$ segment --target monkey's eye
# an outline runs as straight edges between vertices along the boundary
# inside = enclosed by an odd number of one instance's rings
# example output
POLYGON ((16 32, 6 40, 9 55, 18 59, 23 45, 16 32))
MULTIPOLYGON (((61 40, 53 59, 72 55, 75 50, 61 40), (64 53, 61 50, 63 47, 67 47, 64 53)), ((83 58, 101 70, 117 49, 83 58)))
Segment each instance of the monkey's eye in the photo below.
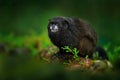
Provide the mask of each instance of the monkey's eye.
POLYGON ((51 24, 49 28, 51 32, 56 32, 60 29, 59 28, 57 24, 52 24, 52 26, 51 24))

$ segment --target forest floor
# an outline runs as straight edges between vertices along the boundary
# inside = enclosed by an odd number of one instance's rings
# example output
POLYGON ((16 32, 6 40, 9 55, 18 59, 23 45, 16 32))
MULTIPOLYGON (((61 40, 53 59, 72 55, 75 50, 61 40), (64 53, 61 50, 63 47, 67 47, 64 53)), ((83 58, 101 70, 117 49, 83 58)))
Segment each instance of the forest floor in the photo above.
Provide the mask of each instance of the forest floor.
POLYGON ((101 60, 96 58, 96 55, 94 59, 90 59, 86 56, 85 58, 78 57, 77 60, 74 57, 70 60, 64 61, 63 59, 62 63, 59 59, 51 59, 52 55, 53 55, 58 52, 58 48, 53 45, 49 42, 49 39, 43 36, 37 36, 33 35, 33 36, 16 37, 12 35, 8 35, 10 36, 0 36, 0 66, 0 75, 2 76, 1 79, 11 78, 16 80, 17 79, 31 79, 33 78, 46 79, 48 78, 55 79, 58 77, 63 76, 60 78, 67 79, 74 79, 74 77, 78 78, 86 79, 95 78, 95 79, 99 78, 101 80, 100 76, 107 79, 113 79, 114 77, 114 80, 119 78, 118 74, 120 73, 120 57, 119 52, 120 54, 120 48, 119 46, 111 47, 111 43, 104 45, 104 49, 106 50, 108 54, 109 60, 101 60), (27 77, 30 76, 32 77, 27 77), (111 77, 106 77, 109 76, 111 77))

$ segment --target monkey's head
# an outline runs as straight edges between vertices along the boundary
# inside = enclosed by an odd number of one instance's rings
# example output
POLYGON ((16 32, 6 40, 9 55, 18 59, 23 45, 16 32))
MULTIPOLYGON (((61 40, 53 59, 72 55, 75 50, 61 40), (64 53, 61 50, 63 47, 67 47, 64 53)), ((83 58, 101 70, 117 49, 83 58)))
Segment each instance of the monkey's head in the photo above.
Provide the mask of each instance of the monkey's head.
POLYGON ((64 30, 64 31, 67 30, 67 29, 69 26, 68 20, 64 17, 55 17, 49 20, 48 28, 48 31, 51 33, 56 33, 60 32, 64 30))
POLYGON ((61 47, 68 46, 72 48, 77 47, 79 39, 78 38, 80 37, 75 37, 79 35, 79 30, 74 26, 75 24, 74 19, 67 17, 55 17, 49 20, 48 29, 48 35, 50 39, 53 43, 55 45, 61 49, 61 47))

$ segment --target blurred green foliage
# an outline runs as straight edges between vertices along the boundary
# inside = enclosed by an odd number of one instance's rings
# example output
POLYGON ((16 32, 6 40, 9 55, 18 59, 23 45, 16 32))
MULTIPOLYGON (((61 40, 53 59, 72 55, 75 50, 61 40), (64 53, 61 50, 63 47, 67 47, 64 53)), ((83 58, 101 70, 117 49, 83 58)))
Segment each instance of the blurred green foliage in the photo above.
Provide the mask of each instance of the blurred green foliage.
POLYGON ((120 1, 118 0, 62 0, 58 1, 54 0, 29 0, 31 1, 27 0, 1 0, 0 3, 0 10, 1 8, 0 17, 0 34, 7 34, 14 33, 17 35, 23 35, 30 34, 34 31, 39 34, 43 33, 41 32, 46 32, 47 35, 47 29, 48 19, 53 17, 56 16, 62 16, 75 17, 79 17, 87 21, 91 24, 93 25, 99 36, 99 45, 102 45, 106 43, 107 42, 113 42, 117 44, 119 44, 120 39, 119 36, 120 32, 119 29, 120 23, 119 25, 120 17, 120 9, 119 11, 120 5, 119 6, 120 1))
MULTIPOLYGON (((41 61, 29 56, 30 57, 26 56, 15 56, 17 57, 10 56, 0 55, 0 79, 3 80, 9 80, 7 79, 14 80, 73 80, 77 79, 84 80, 91 80, 89 79, 96 80, 118 80, 120 79, 119 75, 120 71, 119 66, 120 68, 120 64, 117 64, 115 65, 113 70, 112 71, 108 71, 102 72, 94 73, 87 71, 82 71, 78 69, 74 70, 69 70, 65 69, 63 65, 59 64, 55 64, 53 63, 49 64, 41 61)), ((118 59, 119 61, 120 59, 120 58, 118 59)))

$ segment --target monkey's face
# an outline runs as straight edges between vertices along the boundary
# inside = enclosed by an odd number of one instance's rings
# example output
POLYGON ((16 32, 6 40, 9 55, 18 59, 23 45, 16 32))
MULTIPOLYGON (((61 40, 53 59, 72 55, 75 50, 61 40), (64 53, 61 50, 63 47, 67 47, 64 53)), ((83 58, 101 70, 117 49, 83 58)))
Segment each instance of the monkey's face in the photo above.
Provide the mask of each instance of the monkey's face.
POLYGON ((63 18, 59 17, 54 17, 56 18, 53 18, 49 20, 48 29, 51 33, 55 33, 65 30, 63 31, 67 30, 68 26, 68 22, 63 18))
POLYGON ((52 24, 50 25, 49 26, 49 30, 54 33, 59 31, 59 27, 58 24, 52 24))

